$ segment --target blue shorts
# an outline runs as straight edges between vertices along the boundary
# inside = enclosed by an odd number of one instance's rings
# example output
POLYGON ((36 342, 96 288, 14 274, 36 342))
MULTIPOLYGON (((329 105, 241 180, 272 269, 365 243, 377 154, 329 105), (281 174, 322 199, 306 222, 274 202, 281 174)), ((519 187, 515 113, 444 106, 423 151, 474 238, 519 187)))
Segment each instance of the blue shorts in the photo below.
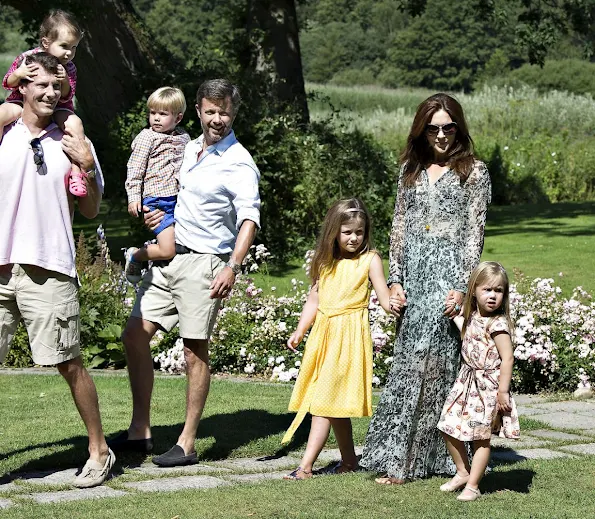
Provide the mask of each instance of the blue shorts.
POLYGON ((165 215, 159 227, 153 231, 156 236, 165 229, 175 223, 174 215, 174 211, 177 199, 177 196, 170 196, 168 197, 147 197, 143 199, 143 205, 148 207, 152 210, 159 209, 164 211, 165 215))

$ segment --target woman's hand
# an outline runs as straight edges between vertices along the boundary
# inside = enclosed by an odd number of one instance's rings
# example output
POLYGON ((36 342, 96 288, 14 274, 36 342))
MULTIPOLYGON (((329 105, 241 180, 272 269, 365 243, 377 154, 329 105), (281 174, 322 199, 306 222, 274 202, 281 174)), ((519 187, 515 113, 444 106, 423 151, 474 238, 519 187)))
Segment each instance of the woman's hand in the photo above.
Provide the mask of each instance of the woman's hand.
POLYGON ((445 302, 445 308, 444 315, 450 318, 453 318, 459 314, 462 308, 464 297, 464 293, 454 290, 450 290, 447 295, 445 302))
POLYGON ((407 305, 406 294, 401 284, 397 283, 390 286, 390 295, 389 300, 391 312, 395 315, 399 317, 404 309, 407 305))
POLYGON ((510 402, 510 396, 509 392, 498 391, 497 398, 498 399, 497 403, 497 407, 498 411, 506 412, 510 412, 512 409, 510 402))
POLYGON ((291 350, 292 352, 297 353, 298 350, 296 349, 298 345, 299 345, 303 338, 303 334, 302 334, 297 331, 296 331, 291 335, 286 344, 287 348, 291 350))

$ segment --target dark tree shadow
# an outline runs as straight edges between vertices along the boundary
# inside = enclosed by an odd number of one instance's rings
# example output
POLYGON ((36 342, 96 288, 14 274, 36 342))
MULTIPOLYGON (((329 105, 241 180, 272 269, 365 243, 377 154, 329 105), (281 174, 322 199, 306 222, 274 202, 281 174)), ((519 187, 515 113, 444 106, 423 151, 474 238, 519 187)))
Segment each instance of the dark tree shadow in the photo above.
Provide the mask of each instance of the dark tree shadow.
MULTIPOLYGON (((204 451, 199 453, 199 460, 210 461, 226 459, 237 449, 254 441, 284 432, 290 425, 295 415, 292 413, 274 414, 262 409, 254 409, 208 416, 200 422, 198 439, 213 438, 215 442, 204 451)), ((8 482, 23 473, 33 472, 40 473, 38 477, 69 468, 82 467, 87 458, 87 436, 75 436, 55 442, 46 442, 35 444, 1 454, 0 459, 6 459, 12 456, 37 449, 47 449, 65 447, 69 448, 25 463, 13 473, 0 476, 2 482, 8 482)), ((153 455, 165 452, 175 444, 183 427, 183 423, 164 426, 157 425, 152 427, 154 443, 153 455)), ((273 459, 286 455, 289 451, 297 449, 306 444, 309 428, 308 417, 287 446, 281 446, 270 454, 259 459, 273 459)), ((141 465, 149 457, 142 453, 116 453, 117 457, 115 474, 121 473, 121 467, 133 467, 141 465)))
POLYGON ((482 493, 492 493, 506 490, 525 494, 529 493, 533 479, 536 473, 532 470, 522 469, 512 469, 512 470, 497 472, 493 471, 484 477, 480 484, 482 493))

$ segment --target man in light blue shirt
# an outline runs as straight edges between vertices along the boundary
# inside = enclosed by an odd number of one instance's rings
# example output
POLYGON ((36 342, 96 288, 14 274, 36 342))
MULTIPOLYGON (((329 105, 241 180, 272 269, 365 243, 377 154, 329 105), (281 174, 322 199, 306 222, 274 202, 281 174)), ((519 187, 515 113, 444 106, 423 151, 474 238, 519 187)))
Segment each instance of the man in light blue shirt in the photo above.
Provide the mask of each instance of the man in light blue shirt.
MULTIPOLYGON (((197 91, 196 107, 203 133, 199 138, 187 144, 180 172, 180 189, 174 214, 175 218, 176 256, 166 266, 155 266, 145 275, 123 337, 126 350, 133 401, 133 412, 130 428, 109 442, 112 449, 150 452, 153 445, 150 427, 150 403, 153 384, 153 365, 149 342, 158 329, 170 330, 179 323, 180 335, 183 339, 188 382, 186 420, 184 428, 176 444, 167 452, 152 459, 158 466, 177 466, 198 462, 194 444, 198 426, 209 389, 210 376, 208 353, 208 342, 222 298, 229 293, 260 224, 259 171, 250 154, 236 139, 232 126, 240 104, 240 96, 237 88, 225 79, 207 80, 197 91)), ((145 222, 150 229, 157 227, 163 216, 159 210, 146 213, 145 222)))

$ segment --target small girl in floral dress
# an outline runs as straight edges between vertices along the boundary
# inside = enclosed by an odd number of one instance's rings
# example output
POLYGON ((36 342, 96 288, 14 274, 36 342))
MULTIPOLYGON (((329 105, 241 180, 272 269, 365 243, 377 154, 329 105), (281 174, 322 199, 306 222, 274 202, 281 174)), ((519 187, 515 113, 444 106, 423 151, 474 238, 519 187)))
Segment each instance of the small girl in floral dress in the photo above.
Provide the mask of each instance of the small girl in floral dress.
POLYGON ((463 335, 462 351, 462 364, 456 381, 446 401, 437 427, 441 431, 457 469, 456 475, 439 489, 450 493, 465 487, 458 499, 462 501, 472 501, 481 496, 478 486, 487 466, 490 456, 490 441, 493 431, 507 438, 519 439, 520 431, 517 410, 509 392, 513 365, 513 348, 511 338, 512 325, 509 310, 509 281, 505 270, 498 262, 481 262, 471 274, 462 314, 453 319, 463 335), (474 445, 473 461, 470 466, 464 442, 473 441, 474 445))

